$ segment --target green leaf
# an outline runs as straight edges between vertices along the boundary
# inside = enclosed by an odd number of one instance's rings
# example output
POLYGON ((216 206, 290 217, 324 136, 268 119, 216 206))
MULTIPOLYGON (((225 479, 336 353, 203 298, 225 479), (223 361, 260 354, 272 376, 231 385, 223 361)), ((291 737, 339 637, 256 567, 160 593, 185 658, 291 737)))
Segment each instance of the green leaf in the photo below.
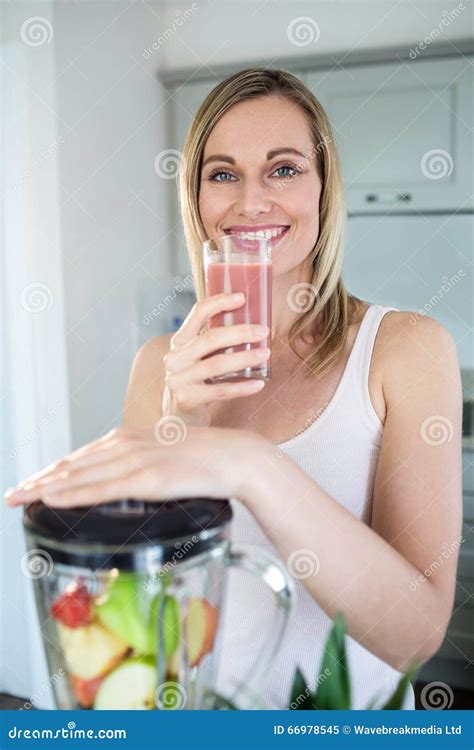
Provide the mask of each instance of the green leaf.
POLYGON ((417 668, 413 664, 407 671, 400 680, 397 687, 392 695, 381 708, 381 710, 400 710, 404 700, 407 689, 410 683, 414 678, 417 668))
POLYGON ((309 688, 306 684, 304 676, 299 668, 296 670, 290 696, 289 710, 314 710, 315 708, 312 698, 311 692, 309 688))
POLYGON ((313 703, 318 710, 350 710, 352 701, 349 669, 347 661, 345 642, 345 624, 344 617, 340 612, 335 619, 327 640, 318 678, 321 681, 313 698, 313 703))

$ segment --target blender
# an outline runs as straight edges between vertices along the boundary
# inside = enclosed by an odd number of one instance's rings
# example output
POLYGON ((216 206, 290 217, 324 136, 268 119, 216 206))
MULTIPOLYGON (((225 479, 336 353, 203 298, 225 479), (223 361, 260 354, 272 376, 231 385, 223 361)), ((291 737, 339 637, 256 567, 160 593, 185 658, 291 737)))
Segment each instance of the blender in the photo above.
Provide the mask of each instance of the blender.
POLYGON ((230 699, 238 706, 239 691, 245 688, 246 678, 272 661, 283 635, 294 596, 294 584, 282 562, 252 548, 234 548, 230 541, 231 506, 228 500, 200 497, 156 502, 124 500, 94 507, 54 509, 37 500, 25 509, 23 521, 34 588, 42 635, 57 709, 215 709, 221 707, 214 691, 228 568, 234 566, 260 577, 271 590, 275 605, 274 626, 264 639, 265 645, 230 699))

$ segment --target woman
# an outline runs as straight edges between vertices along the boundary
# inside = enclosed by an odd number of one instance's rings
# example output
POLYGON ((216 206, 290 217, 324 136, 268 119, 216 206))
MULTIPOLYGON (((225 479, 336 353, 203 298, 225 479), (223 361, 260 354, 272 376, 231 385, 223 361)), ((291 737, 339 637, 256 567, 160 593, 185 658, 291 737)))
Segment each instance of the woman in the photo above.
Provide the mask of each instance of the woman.
MULTIPOLYGON (((193 496, 231 497, 234 510, 233 539, 269 549, 281 557, 295 579, 298 600, 278 657, 261 678, 261 693, 269 706, 286 706, 294 669, 299 666, 310 683, 317 681, 323 645, 334 616, 343 611, 348 629, 354 708, 365 708, 372 698, 390 693, 407 665, 427 661, 440 648, 452 610, 457 559, 455 554, 414 585, 448 544, 459 537, 462 522, 460 467, 461 386, 455 344, 446 330, 434 320, 357 299, 346 292, 341 276, 345 210, 337 155, 329 122, 318 101, 296 77, 284 71, 248 69, 221 82, 203 102, 187 135, 180 178, 183 221, 199 299, 177 333, 149 340, 136 356, 127 393, 124 425, 25 482, 7 498, 12 505, 40 497, 55 507, 105 502, 119 497, 158 498, 193 496), (270 333, 241 325, 205 330, 210 316, 243 303, 227 294, 204 299, 201 245, 205 238, 240 230, 273 229, 273 333, 271 382, 207 384, 208 377, 256 364, 257 352, 211 354, 231 344, 261 340, 270 333), (445 441, 432 433, 440 427, 448 430, 445 441), (182 432, 170 440, 167 430, 171 425, 182 432)), ((272 606, 244 589, 241 580, 232 582, 222 661, 230 674, 242 674, 264 636, 272 606)), ((413 708, 413 691, 405 705, 413 708)))

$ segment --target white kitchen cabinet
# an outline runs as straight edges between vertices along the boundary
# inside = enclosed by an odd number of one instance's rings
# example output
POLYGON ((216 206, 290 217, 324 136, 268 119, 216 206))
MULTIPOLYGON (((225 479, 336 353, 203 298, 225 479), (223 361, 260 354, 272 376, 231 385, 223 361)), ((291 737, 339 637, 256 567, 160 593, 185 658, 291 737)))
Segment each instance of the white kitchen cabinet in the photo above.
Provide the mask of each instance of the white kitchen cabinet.
POLYGON ((474 370, 474 345, 472 325, 473 246, 474 220, 473 215, 436 215, 422 216, 413 214, 408 216, 359 216, 349 217, 343 271, 344 278, 349 291, 367 301, 395 307, 401 310, 420 312, 436 319, 446 327, 456 341, 461 368, 474 370))
POLYGON ((454 58, 418 60, 400 60, 382 64, 351 66, 341 70, 310 72, 307 84, 326 110, 330 119, 341 158, 349 213, 357 214, 370 213, 466 210, 474 209, 472 166, 473 146, 473 57, 458 56, 454 58))
POLYGON ((219 83, 220 79, 213 79, 204 81, 190 82, 178 85, 172 92, 173 107, 172 112, 172 133, 176 133, 176 148, 182 150, 188 130, 199 107, 209 92, 219 83))

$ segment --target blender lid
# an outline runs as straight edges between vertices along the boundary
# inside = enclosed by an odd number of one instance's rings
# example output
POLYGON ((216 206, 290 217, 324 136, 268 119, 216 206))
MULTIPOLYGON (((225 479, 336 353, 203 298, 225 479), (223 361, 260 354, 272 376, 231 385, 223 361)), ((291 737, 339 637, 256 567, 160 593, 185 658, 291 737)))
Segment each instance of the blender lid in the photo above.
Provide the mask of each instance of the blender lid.
POLYGON ((50 539, 71 544, 95 543, 127 546, 131 545, 157 543, 161 544, 170 540, 199 534, 206 530, 222 526, 230 521, 232 517, 231 503, 226 499, 217 499, 205 497, 198 497, 155 502, 148 501, 120 500, 102 505, 71 508, 52 508, 37 500, 25 508, 23 524, 30 533, 50 539))

